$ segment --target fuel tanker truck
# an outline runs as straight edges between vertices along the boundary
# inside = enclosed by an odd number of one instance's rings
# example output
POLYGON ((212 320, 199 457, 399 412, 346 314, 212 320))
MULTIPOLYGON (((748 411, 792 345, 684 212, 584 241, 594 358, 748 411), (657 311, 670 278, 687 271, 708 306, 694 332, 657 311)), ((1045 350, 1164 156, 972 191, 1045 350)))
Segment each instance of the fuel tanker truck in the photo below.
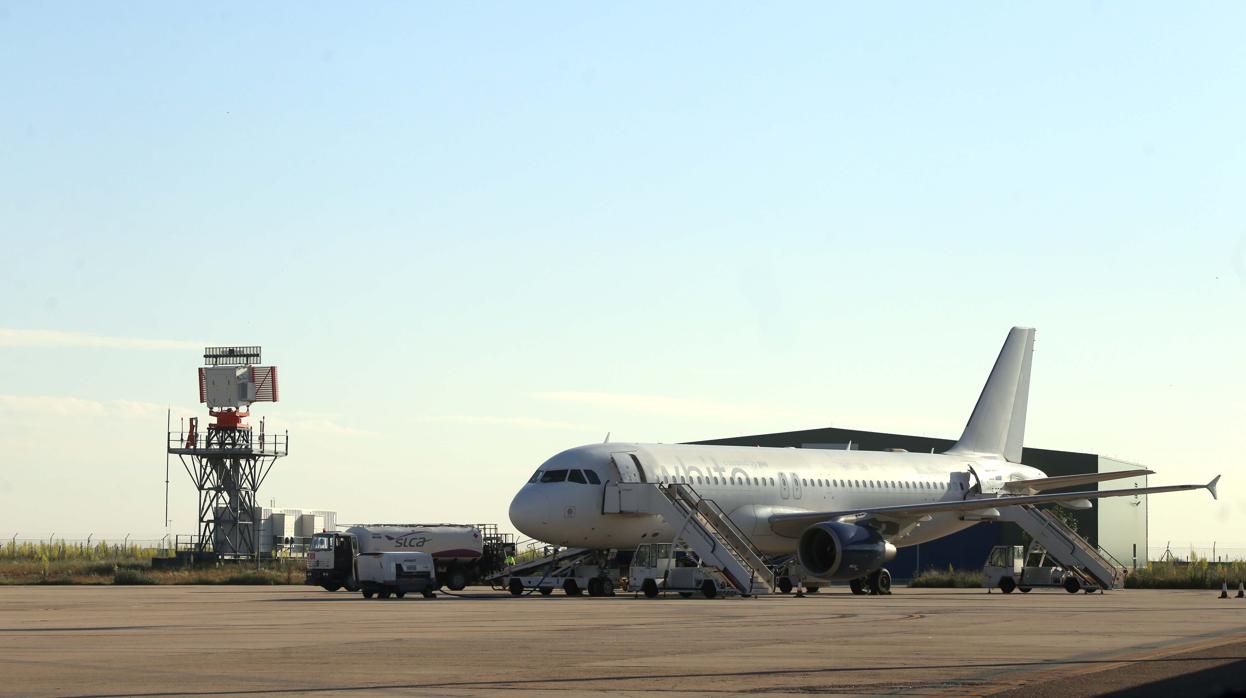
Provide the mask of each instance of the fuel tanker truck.
POLYGON ((437 582, 456 592, 471 584, 476 583, 501 568, 506 555, 509 536, 498 535, 495 525, 417 524, 371 524, 351 526, 344 531, 318 533, 311 538, 308 551, 306 583, 332 591, 344 588, 351 592, 360 590, 359 581, 354 578, 354 560, 357 555, 387 552, 422 552, 430 554, 434 563, 437 582))

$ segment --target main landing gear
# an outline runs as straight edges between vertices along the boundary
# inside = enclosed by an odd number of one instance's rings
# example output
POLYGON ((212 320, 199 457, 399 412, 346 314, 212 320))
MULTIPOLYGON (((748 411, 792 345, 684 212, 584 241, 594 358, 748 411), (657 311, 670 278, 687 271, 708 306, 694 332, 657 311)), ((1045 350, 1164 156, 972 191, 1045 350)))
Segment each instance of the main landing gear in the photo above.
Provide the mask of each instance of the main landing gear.
POLYGON ((891 574, 884 568, 876 571, 865 577, 851 580, 850 589, 854 595, 891 595, 891 574))

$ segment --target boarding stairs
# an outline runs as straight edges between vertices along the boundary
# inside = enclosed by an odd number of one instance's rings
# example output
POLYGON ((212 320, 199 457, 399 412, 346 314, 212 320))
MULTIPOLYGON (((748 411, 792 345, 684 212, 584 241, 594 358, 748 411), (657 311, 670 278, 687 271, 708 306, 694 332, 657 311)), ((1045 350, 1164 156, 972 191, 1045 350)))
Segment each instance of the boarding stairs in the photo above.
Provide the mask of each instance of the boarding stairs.
POLYGON ((1019 505, 1000 508, 1001 519, 1017 523, 1056 560, 1063 566, 1076 572, 1104 590, 1123 588, 1127 569, 1105 552, 1097 549, 1050 512, 1031 505, 1019 505))
POLYGON ((767 594, 773 592, 775 581, 773 574, 758 551, 745 535, 713 500, 702 498, 690 485, 679 483, 609 483, 605 495, 603 514, 647 514, 661 516, 667 524, 676 529, 676 541, 681 541, 697 555, 703 567, 715 569, 734 588, 743 595, 767 594))

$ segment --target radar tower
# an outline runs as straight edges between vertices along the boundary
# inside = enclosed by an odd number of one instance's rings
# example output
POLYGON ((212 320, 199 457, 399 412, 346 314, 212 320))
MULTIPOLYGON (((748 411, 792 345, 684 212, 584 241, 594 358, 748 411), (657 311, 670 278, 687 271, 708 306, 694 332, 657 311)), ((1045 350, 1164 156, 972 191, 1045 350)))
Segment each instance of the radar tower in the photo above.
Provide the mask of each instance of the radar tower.
POLYGON ((190 418, 188 430, 168 433, 168 454, 177 455, 198 490, 198 532, 192 543, 194 554, 201 557, 234 558, 259 557, 260 509, 257 505, 257 493, 277 459, 288 454, 288 432, 281 435, 266 434, 264 420, 260 419, 258 434, 245 421, 254 402, 278 402, 277 366, 260 366, 261 350, 260 346, 205 347, 204 365, 198 369, 199 401, 207 405, 212 422, 200 434, 197 417, 190 418))

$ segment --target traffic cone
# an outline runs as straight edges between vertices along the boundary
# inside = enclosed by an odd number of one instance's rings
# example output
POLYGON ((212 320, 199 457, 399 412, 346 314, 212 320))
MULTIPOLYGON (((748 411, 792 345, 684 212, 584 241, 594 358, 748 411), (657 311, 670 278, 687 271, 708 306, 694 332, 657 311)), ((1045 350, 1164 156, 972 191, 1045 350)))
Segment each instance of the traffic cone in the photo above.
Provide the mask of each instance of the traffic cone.
POLYGON ((1222 590, 1219 598, 1224 599, 1229 598, 1228 593, 1227 584, 1227 580, 1222 583, 1222 590))
POLYGON ((1236 598, 1246 598, 1246 588, 1244 588, 1243 582, 1239 580, 1239 588, 1236 595, 1236 598))

